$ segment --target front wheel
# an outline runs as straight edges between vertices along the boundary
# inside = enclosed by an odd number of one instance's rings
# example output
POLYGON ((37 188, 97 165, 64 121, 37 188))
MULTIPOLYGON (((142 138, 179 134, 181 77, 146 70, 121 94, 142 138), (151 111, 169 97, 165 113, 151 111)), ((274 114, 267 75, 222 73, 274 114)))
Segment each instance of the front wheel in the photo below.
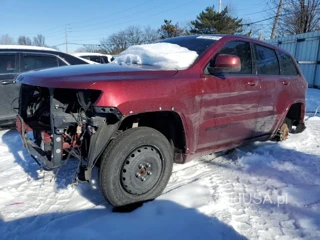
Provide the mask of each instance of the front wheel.
POLYGON ((162 193, 168 182, 172 171, 173 161, 173 153, 171 145, 164 135, 154 129, 146 127, 139 127, 127 130, 118 136, 107 148, 102 156, 99 179, 102 191, 105 197, 113 206, 118 207, 154 199, 162 193))

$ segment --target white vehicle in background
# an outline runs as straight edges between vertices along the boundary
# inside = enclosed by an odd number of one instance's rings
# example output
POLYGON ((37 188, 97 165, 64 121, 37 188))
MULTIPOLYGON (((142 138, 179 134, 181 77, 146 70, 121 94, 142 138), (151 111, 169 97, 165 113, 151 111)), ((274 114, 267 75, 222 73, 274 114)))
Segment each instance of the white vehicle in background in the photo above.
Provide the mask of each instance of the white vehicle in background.
POLYGON ((74 55, 74 57, 79 59, 89 64, 101 64, 94 61, 89 60, 85 58, 79 57, 74 55))
POLYGON ((97 53, 89 53, 84 52, 80 53, 73 53, 74 56, 79 57, 83 59, 86 59, 97 63, 106 64, 112 62, 114 60, 113 56, 105 54, 97 53))

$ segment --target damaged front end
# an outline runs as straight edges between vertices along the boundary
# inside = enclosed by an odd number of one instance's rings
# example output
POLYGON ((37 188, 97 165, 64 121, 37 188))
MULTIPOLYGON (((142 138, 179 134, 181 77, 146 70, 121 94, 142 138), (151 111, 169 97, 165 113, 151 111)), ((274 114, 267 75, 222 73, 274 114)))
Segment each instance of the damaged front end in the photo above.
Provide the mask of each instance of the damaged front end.
POLYGON ((116 133, 122 118, 121 114, 116 108, 108 107, 98 107, 94 105, 102 93, 97 90, 88 90, 47 88, 21 84, 19 114, 17 117, 17 128, 20 133, 24 146, 28 152, 43 169, 48 170, 52 170, 58 168, 62 165, 72 156, 87 163, 80 168, 80 172, 78 176, 80 180, 89 180, 91 176, 91 172, 99 157, 107 145, 116 133), (33 132, 33 138, 28 136, 30 132, 33 132))

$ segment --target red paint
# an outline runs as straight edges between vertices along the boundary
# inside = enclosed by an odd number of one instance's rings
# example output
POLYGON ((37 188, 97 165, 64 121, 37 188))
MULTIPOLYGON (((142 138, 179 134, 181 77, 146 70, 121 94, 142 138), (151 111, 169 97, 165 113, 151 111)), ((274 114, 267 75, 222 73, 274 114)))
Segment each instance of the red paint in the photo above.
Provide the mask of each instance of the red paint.
MULTIPOLYGON (((224 79, 211 75, 204 75, 203 70, 213 56, 229 41, 239 40, 252 42, 279 50, 277 47, 253 39, 237 36, 224 36, 207 50, 192 66, 185 70, 177 70, 168 71, 151 69, 143 67, 139 68, 133 67, 119 66, 114 64, 102 65, 71 66, 25 74, 23 83, 52 88, 62 88, 93 89, 102 90, 103 94, 94 105, 98 106, 115 107, 125 116, 146 112, 161 111, 174 111, 178 113, 182 120, 187 141, 186 151, 188 160, 197 155, 237 146, 251 139, 267 139, 274 136, 292 103, 301 103, 305 107, 305 93, 308 85, 299 69, 300 76, 290 78, 281 76, 237 75, 226 75, 224 79)), ((221 58, 220 64, 237 66, 240 64, 238 58, 232 57, 221 58)), ((301 120, 303 122, 304 111, 301 120)))

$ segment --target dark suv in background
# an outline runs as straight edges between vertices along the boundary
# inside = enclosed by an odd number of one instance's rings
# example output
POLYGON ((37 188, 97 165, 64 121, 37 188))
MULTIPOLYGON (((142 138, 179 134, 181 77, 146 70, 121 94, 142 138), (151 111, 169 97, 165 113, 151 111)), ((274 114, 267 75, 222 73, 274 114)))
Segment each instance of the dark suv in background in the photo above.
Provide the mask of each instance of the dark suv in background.
POLYGON ((49 48, 29 46, 12 45, 0 45, 0 127, 4 127, 10 125, 15 122, 16 114, 15 108, 18 108, 19 85, 15 83, 15 79, 20 73, 37 69, 41 69, 61 66, 83 64, 88 64, 86 60, 49 48))

